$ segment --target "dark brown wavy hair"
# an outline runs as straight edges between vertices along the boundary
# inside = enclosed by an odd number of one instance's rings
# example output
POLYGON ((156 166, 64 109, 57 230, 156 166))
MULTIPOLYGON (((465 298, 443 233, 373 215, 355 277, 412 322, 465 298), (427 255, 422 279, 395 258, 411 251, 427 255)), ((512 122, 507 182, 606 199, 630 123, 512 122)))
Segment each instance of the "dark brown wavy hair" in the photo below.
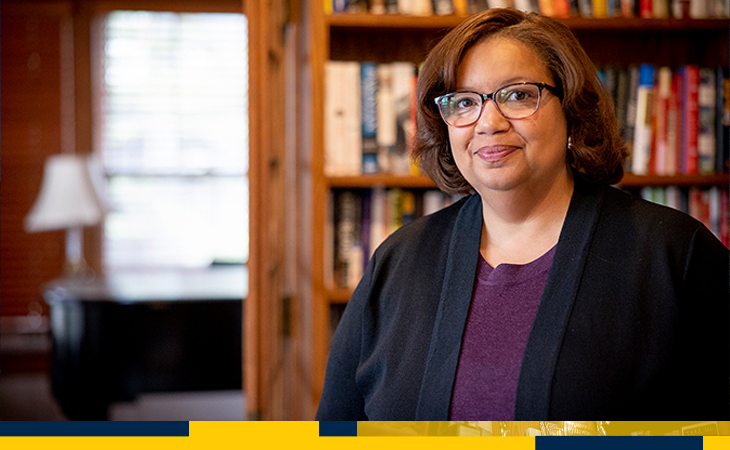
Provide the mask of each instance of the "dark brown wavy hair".
POLYGON ((441 118, 434 100, 438 96, 455 91, 458 68, 466 52, 478 43, 495 36, 506 37, 526 45, 533 50, 552 75, 561 94, 561 100, 571 144, 567 151, 566 162, 575 175, 593 182, 617 183, 623 176, 623 164, 630 151, 619 132, 612 99, 599 80, 595 67, 569 28, 556 20, 533 13, 525 13, 511 9, 491 9, 469 17, 446 35, 430 52, 419 73, 417 87, 417 128, 412 156, 422 170, 446 193, 472 193, 472 188, 458 170, 451 151, 447 126, 441 118))

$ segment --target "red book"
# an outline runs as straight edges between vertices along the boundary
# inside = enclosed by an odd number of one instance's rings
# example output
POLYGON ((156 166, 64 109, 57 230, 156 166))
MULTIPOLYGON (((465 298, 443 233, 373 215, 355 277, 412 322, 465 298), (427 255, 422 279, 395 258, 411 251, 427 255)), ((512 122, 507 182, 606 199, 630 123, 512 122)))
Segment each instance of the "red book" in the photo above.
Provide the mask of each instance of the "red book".
POLYGON ((553 0, 553 4, 554 16, 560 18, 567 18, 571 17, 570 4, 569 0, 553 0))
POLYGON ((639 16, 642 18, 653 18, 653 0, 639 0, 639 16))
POLYGON ((699 173, 698 166, 698 144, 699 122, 699 101, 698 97, 699 85, 699 68, 695 65, 688 65, 683 67, 684 77, 683 92, 682 137, 682 151, 683 157, 682 172, 688 174, 695 174, 699 173))

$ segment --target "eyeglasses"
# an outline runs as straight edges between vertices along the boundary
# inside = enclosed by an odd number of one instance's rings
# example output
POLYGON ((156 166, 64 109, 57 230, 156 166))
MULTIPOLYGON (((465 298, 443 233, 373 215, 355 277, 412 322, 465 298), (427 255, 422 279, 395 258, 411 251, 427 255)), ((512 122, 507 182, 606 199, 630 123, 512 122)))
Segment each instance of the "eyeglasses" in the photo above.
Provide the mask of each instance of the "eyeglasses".
POLYGON ((507 85, 498 89, 490 94, 483 94, 467 91, 451 93, 440 96, 435 99, 444 122, 455 127, 465 127, 476 123, 480 117, 486 100, 493 99, 498 112, 507 119, 515 120, 528 118, 536 112, 540 104, 542 88, 557 95, 559 89, 544 83, 522 82, 507 85))

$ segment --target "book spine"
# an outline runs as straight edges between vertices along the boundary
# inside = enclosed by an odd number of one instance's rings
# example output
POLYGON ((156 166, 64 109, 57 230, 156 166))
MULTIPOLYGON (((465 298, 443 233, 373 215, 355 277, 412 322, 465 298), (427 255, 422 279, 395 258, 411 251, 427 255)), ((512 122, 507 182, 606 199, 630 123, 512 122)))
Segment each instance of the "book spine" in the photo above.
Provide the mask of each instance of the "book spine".
POLYGON ((353 191, 346 190, 335 193, 335 210, 334 215, 335 225, 334 248, 335 254, 333 259, 334 265, 334 279, 336 286, 343 287, 350 287, 354 284, 353 275, 357 273, 359 269, 356 267, 351 267, 356 261, 352 256, 355 247, 359 247, 359 243, 357 240, 359 233, 358 227, 359 223, 359 219, 358 215, 360 210, 356 195, 353 191))
POLYGON ((397 62, 391 64, 392 71, 393 114, 395 121, 395 144, 388 156, 391 172, 401 174, 409 174, 411 162, 408 152, 410 139, 415 127, 411 118, 415 98, 415 65, 409 62, 397 62))
POLYGON ((391 161, 390 157, 397 142, 397 127, 396 112, 393 94, 393 72, 390 64, 380 64, 378 68, 377 114, 377 137, 379 170, 382 172, 392 172, 391 161))
POLYGON ((366 174, 371 174, 379 172, 377 135, 378 119, 377 114, 378 110, 377 106, 378 88, 378 73, 377 64, 370 62, 364 62, 360 64, 361 72, 361 120, 362 150, 362 172, 366 174))
POLYGON ((662 19, 670 17, 670 4, 669 0, 653 0, 652 6, 652 10, 653 18, 660 18, 662 19))
POLYGON ((699 68, 695 65, 684 66, 683 105, 684 103, 682 134, 682 152, 683 156, 682 165, 682 172, 686 174, 698 174, 698 140, 699 108, 698 101, 699 79, 699 68))
POLYGON ((718 131, 716 172, 720 173, 725 173, 730 171, 730 69, 727 67, 717 69, 717 103, 718 109, 717 113, 718 119, 718 131))
POLYGON ((644 63, 639 70, 639 84, 637 92, 637 108, 634 135, 632 166, 632 172, 638 175, 644 175, 648 173, 651 150, 651 138, 652 134, 651 123, 655 78, 655 67, 644 63))
POLYGON ((555 12, 554 5, 552 0, 538 0, 539 9, 541 14, 546 16, 553 17, 555 16, 555 12))
POLYGON ((433 0, 432 5, 433 12, 437 15, 449 15, 454 13, 454 6, 451 0, 433 0))
MULTIPOLYGON (((553 8, 555 17, 562 18, 567 18, 571 17, 570 8, 570 0, 553 0, 553 8)), ((606 0, 611 1, 613 0, 606 0)))
POLYGON ((630 18, 635 16, 635 0, 620 0, 621 17, 630 18))
POLYGON ((715 112, 716 108, 715 103, 716 99, 715 70, 707 68, 702 68, 699 72, 698 103, 698 169, 700 174, 709 174, 714 173, 715 165, 715 151, 716 145, 715 141, 716 137, 715 132, 715 112))
POLYGON ((606 0, 592 0, 593 14, 593 18, 604 18, 608 17, 607 13, 606 0))
POLYGON ((673 165, 672 169, 669 173, 674 174, 682 173, 683 169, 683 149, 682 151, 683 143, 684 103, 684 96, 683 92, 684 82, 684 72, 680 69, 675 71, 673 75, 672 94, 672 103, 675 116, 673 126, 674 131, 670 138, 673 137, 672 146, 667 149, 674 154, 673 165))
POLYGON ((671 94, 672 70, 668 67, 664 66, 658 70, 657 79, 657 86, 654 105, 654 142, 653 149, 654 159, 653 172, 659 175, 667 175, 667 151, 669 105, 671 94))
POLYGON ((631 167, 634 156, 634 147, 633 149, 637 109, 637 98, 639 83, 639 68, 635 65, 630 65, 627 70, 628 74, 628 94, 626 112, 626 120, 624 130, 624 140, 628 143, 630 150, 630 156, 626 162, 628 171, 631 171, 631 167))
POLYGON ((581 17, 588 18, 593 18, 593 11, 592 0, 578 0, 578 12, 581 17))
POLYGON ((454 12, 458 15, 467 15, 468 11, 467 0, 453 0, 454 12))
POLYGON ((639 0, 639 16, 642 18, 653 18, 653 0, 639 0))

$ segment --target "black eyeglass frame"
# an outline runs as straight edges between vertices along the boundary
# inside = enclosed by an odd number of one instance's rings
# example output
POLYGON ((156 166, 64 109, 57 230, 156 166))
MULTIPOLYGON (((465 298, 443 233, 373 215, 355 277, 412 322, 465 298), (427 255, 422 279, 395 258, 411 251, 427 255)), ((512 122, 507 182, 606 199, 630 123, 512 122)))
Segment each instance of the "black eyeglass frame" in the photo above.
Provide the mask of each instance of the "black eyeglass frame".
POLYGON ((534 115, 540 105, 542 97, 542 90, 546 89, 561 99, 561 90, 546 83, 534 82, 520 82, 518 83, 512 83, 501 87, 489 94, 484 94, 472 91, 460 91, 449 93, 436 97, 434 101, 444 122, 448 125, 460 128, 470 126, 477 122, 480 118, 483 112, 484 107, 488 99, 494 101, 496 110, 506 119, 511 120, 519 120, 526 119, 534 115), (522 85, 532 85, 538 87, 538 99, 535 108, 532 113, 526 116, 518 118, 513 118, 507 117, 501 109, 498 102, 494 100, 494 94, 506 88, 522 85), (441 100, 446 97, 462 93, 468 93, 475 94, 481 97, 482 101, 479 112, 474 121, 466 124, 456 125, 450 123, 445 117, 441 105, 441 100))

